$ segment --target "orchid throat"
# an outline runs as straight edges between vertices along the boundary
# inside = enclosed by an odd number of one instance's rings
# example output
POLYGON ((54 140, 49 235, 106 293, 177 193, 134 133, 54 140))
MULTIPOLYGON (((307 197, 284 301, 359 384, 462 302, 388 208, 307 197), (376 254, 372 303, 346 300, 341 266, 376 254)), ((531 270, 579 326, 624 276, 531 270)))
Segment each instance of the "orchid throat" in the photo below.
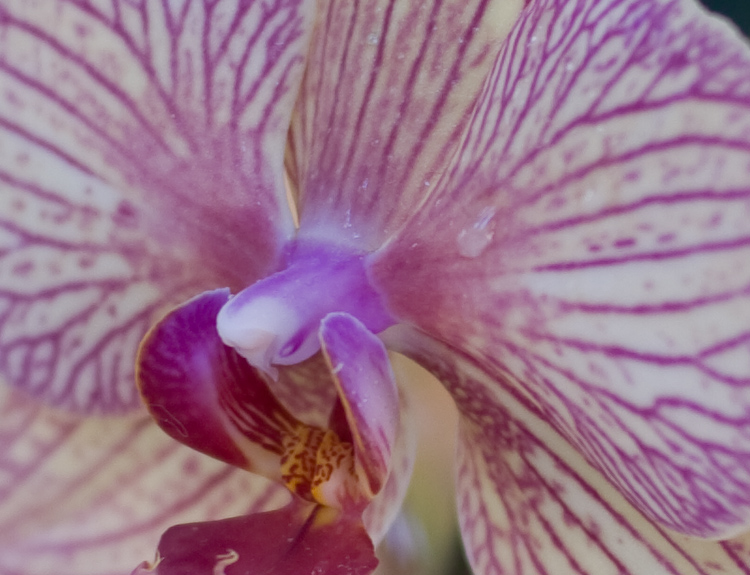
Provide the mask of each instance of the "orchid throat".
POLYGON ((144 339, 139 355, 137 378, 143 399, 159 425, 174 438, 198 450, 282 484, 301 500, 358 517, 381 490, 389 475, 399 424, 399 396, 385 347, 375 334, 395 323, 368 280, 366 255, 329 244, 294 242, 288 251, 283 268, 230 298, 227 288, 203 293, 170 312, 144 339), (327 424, 306 422, 296 416, 277 394, 273 381, 281 377, 277 366, 293 366, 321 351, 328 369, 316 372, 317 386, 331 384, 337 393, 327 408, 327 424))

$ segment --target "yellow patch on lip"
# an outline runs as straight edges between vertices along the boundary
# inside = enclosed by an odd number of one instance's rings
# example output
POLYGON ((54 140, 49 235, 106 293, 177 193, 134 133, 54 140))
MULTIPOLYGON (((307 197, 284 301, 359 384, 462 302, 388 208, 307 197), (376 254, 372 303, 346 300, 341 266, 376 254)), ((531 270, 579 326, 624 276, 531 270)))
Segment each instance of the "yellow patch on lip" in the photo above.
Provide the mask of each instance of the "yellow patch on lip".
POLYGON ((340 439, 334 431, 321 429, 300 424, 293 432, 284 437, 281 461, 281 470, 282 480, 288 489, 302 498, 329 507, 341 508, 359 504, 364 496, 356 469, 353 445, 340 439))

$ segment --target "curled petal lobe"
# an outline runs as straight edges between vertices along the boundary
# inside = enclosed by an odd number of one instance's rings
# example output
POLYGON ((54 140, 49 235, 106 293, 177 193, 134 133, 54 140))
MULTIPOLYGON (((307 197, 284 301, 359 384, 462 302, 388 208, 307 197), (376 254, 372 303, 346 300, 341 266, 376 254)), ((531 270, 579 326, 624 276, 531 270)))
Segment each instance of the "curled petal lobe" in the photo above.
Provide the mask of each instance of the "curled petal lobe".
POLYGON ((539 407, 545 418, 647 517, 679 532, 702 537, 727 537, 750 525, 748 413, 750 409, 750 127, 750 50, 734 31, 689 1, 633 0, 614 2, 544 0, 528 4, 501 50, 455 162, 424 208, 379 256, 372 273, 374 285, 387 295, 391 311, 472 358, 500 384, 516 389, 539 407), (413 269, 407 284, 394 273, 395 269, 413 269))
POLYGON ((399 401, 398 390, 385 348, 380 340, 365 328, 363 324, 348 314, 337 313, 328 315, 321 325, 320 336, 324 352, 330 365, 342 403, 356 452, 356 460, 366 477, 370 491, 373 495, 379 492, 387 478, 399 424, 399 401))
POLYGON ((283 437, 297 426, 298 422, 277 400, 260 374, 232 349, 222 344, 215 329, 216 316, 229 297, 229 290, 216 290, 197 297, 173 311, 151 330, 142 344, 138 359, 137 379, 141 394, 149 410, 160 426, 175 439, 200 451, 237 466, 278 479, 279 459, 284 450, 283 437))
POLYGON ((416 454, 416 436, 417 432, 414 413, 418 406, 407 397, 401 396, 399 426, 392 450, 388 476, 384 484, 363 512, 362 516, 365 527, 372 540, 376 545, 382 541, 400 511, 409 486, 416 454))
POLYGON ((274 268, 283 242, 294 232, 282 179, 285 137, 302 70, 312 12, 310 2, 124 2, 96 3, 73 0, 65 2, 4 1, 0 9, 0 218, 0 372, 9 383, 50 404, 87 413, 118 412, 138 406, 132 385, 132 362, 139 339, 164 310, 203 290, 226 285, 238 289, 274 268))
POLYGON ((305 236, 342 238, 367 250, 378 247, 411 214, 442 171, 460 137, 498 45, 521 7, 521 1, 472 0, 465 2, 393 2, 388 0, 360 3, 327 1, 320 2, 307 68, 292 125, 287 166, 294 185, 299 189, 301 232, 305 236))
POLYGON ((328 575, 368 575, 377 565, 372 544, 361 523, 342 517, 338 511, 295 501, 285 507, 274 511, 206 523, 179 525, 171 528, 162 536, 156 561, 151 565, 145 564, 136 569, 132 574, 185 575, 195 573, 229 575, 233 573, 261 573, 271 575, 295 575, 303 573, 318 573, 328 575))

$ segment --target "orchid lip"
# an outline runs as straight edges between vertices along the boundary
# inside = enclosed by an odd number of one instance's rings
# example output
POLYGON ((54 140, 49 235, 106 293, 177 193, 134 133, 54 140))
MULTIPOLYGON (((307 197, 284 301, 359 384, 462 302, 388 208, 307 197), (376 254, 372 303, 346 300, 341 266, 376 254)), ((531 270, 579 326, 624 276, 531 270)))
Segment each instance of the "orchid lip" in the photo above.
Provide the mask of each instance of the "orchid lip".
POLYGON ((253 366, 274 377, 276 372, 272 365, 292 365, 304 361, 320 350, 318 332, 322 319, 331 313, 344 312, 356 317, 373 333, 377 333, 396 323, 385 307, 378 292, 370 285, 364 254, 333 244, 307 241, 295 243, 290 251, 286 268, 244 289, 225 304, 217 317, 217 330, 223 342, 233 348, 253 366))

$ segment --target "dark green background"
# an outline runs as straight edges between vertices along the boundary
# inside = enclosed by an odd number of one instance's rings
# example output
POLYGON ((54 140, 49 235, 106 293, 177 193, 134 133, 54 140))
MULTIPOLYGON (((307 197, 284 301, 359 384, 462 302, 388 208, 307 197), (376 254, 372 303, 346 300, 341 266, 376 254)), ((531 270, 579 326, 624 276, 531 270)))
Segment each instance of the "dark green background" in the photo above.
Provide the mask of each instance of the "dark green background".
POLYGON ((746 36, 750 36, 750 0, 702 0, 704 5, 711 10, 722 13, 732 19, 740 28, 746 36))

